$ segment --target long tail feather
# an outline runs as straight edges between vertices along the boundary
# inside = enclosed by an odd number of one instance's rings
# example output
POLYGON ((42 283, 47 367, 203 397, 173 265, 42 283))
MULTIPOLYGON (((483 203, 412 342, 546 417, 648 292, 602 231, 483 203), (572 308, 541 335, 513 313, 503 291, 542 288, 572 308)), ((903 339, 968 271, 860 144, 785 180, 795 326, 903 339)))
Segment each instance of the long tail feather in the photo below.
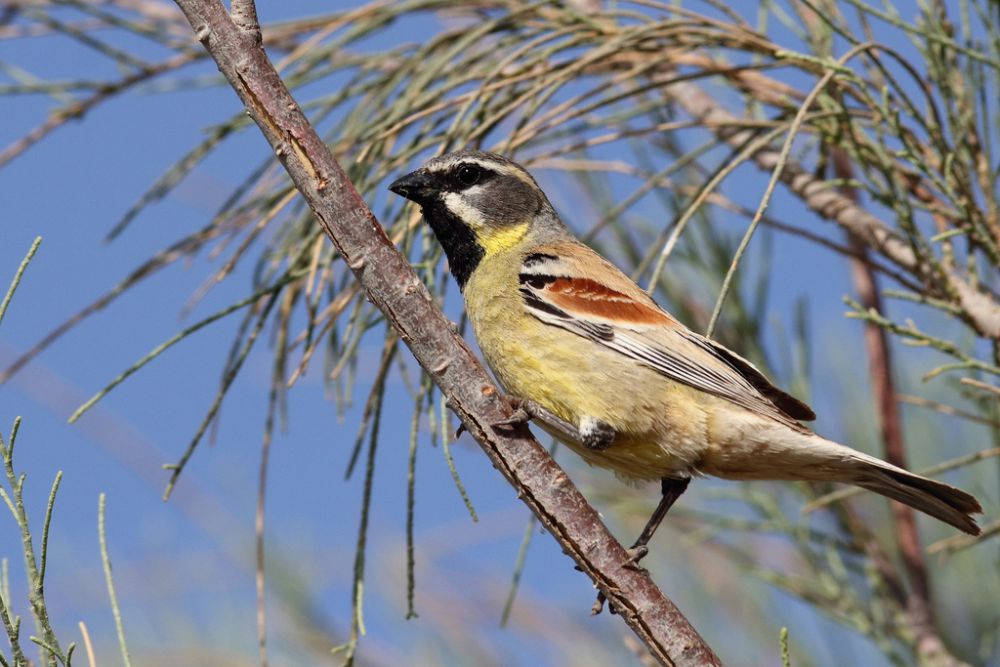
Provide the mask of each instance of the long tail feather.
POLYGON ((699 470, 707 474, 729 479, 779 479, 835 482, 855 485, 903 503, 972 535, 979 535, 981 531, 972 515, 983 512, 976 497, 947 484, 915 474, 874 457, 811 433, 795 431, 777 423, 764 425, 752 431, 754 439, 745 439, 746 430, 737 430, 732 445, 702 459, 699 470))
POLYGON ((904 470, 873 458, 856 454, 857 465, 857 478, 851 481, 859 486, 903 503, 949 524, 971 535, 979 535, 981 531, 971 514, 982 513, 982 507, 975 497, 957 488, 904 470))

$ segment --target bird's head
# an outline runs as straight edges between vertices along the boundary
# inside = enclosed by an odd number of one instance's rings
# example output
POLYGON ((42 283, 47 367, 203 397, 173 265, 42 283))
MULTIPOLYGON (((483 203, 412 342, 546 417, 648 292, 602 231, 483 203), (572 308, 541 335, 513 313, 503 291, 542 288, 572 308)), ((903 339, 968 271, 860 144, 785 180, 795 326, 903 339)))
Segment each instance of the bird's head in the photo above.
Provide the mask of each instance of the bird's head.
POLYGON ((421 168, 393 182, 389 187, 391 191, 417 203, 446 253, 451 271, 462 289, 482 258, 519 247, 527 240, 545 235, 566 234, 565 230, 545 195, 533 178, 523 167, 499 155, 476 151, 462 151, 448 154, 432 159, 421 168))

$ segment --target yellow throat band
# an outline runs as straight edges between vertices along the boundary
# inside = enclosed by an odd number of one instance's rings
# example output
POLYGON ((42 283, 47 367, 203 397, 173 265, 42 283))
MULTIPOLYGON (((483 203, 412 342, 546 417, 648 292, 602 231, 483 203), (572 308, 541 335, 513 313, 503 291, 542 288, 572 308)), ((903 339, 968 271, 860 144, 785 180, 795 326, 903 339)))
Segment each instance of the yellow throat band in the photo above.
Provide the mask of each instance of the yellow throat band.
POLYGON ((488 255, 498 253, 516 246, 524 237, 528 233, 529 223, 525 223, 500 227, 482 228, 477 230, 478 240, 488 255))

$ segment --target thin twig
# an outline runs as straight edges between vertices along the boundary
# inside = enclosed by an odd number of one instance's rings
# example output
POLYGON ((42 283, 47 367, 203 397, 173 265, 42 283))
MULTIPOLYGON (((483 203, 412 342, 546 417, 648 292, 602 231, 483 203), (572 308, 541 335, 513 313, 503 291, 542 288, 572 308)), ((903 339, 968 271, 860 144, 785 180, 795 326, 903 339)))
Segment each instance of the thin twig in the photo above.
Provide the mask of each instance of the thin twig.
POLYGON ((5 295, 0 305, 0 323, 2 321, 10 302, 28 265, 34 256, 43 238, 39 236, 33 242, 19 266, 5 295))
MULTIPOLYGON (((15 419, 6 445, 0 440, 0 454, 8 487, 9 493, 0 484, 0 496, 14 517, 20 532, 25 569, 28 581, 28 596, 32 612, 41 638, 28 637, 34 642, 43 648, 43 661, 53 665, 57 660, 65 665, 67 661, 67 655, 63 653, 50 621, 44 593, 44 583, 35 549, 23 496, 25 474, 17 475, 14 467, 13 454, 21 421, 19 417, 15 419)), ((55 484, 50 495, 50 501, 54 499, 54 494, 59 484, 55 484)), ((18 636, 16 623, 14 637, 18 636)), ((49 512, 48 519, 52 518, 49 512)))
POLYGON ((89 632, 86 625, 83 621, 79 621, 78 625, 87 657, 89 667, 96 667, 96 660, 94 651, 89 632))
POLYGON ((871 47, 871 44, 862 44, 851 49, 832 66, 828 70, 812 89, 793 119, 787 136, 779 153, 768 184, 755 213, 731 260, 730 266, 723 280, 722 285, 706 330, 706 337, 712 337, 737 268, 754 232, 759 224, 786 164, 793 142, 810 108, 817 97, 840 70, 846 62, 862 51, 871 47))
POLYGON ((991 539, 1000 534, 1000 521, 996 521, 987 525, 983 526, 981 534, 974 536, 961 534, 940 540, 929 545, 927 549, 927 554, 949 555, 978 544, 987 539, 991 539))
MULTIPOLYGON (((932 269, 922 258, 915 254, 911 245, 877 217, 838 192, 795 161, 789 159, 781 173, 780 180, 812 210, 860 237, 868 246, 899 266, 928 280, 938 280, 932 269)), ((734 131, 730 129, 739 119, 697 85, 689 82, 677 82, 664 89, 665 94, 694 117, 702 120, 713 133, 733 146, 740 147, 747 141, 748 131, 734 131)), ((945 286, 954 292, 956 299, 979 334, 992 338, 1000 338, 1000 305, 952 269, 944 274, 945 286)), ((754 153, 753 160, 763 170, 772 171, 778 162, 779 153, 770 147, 754 153)))
POLYGON ((73 423, 111 391, 143 367, 174 345, 199 330, 232 313, 249 305, 258 303, 263 297, 275 295, 282 287, 301 276, 289 274, 278 281, 231 305, 184 329, 154 348, 76 409, 69 419, 69 423, 73 423))
POLYGON ((174 56, 159 64, 133 72, 117 82, 105 85, 91 96, 51 113, 45 121, 0 152, 0 169, 1 169, 32 146, 69 121, 83 117, 86 113, 111 96, 152 78, 162 73, 178 69, 200 57, 197 51, 174 56))
MULTIPOLYGON (((930 586, 917 526, 915 510, 902 503, 890 501, 896 540, 910 584, 910 589, 906 597, 906 611, 916 636, 916 652, 921 656, 940 655, 947 652, 936 627, 930 596, 930 586)), ((908 465, 901 418, 893 374, 892 360, 886 330, 869 321, 864 328, 864 337, 873 396, 877 405, 876 413, 880 424, 884 456, 889 463, 905 469, 908 465)), ((875 273, 868 262, 851 257, 850 262, 852 280, 862 305, 869 310, 883 313, 883 306, 875 273)), ((847 181, 853 176, 853 170, 845 152, 837 147, 830 148, 833 168, 838 178, 847 181)), ((867 257, 867 247, 857 236, 848 233, 848 242, 859 256, 867 257)), ((847 185, 840 190, 854 202, 858 197, 856 190, 847 185)))
POLYGON ((920 396, 904 394, 897 394, 897 400, 902 403, 930 409, 943 414, 956 417, 964 420, 989 426, 996 428, 1000 427, 1000 421, 984 417, 978 414, 957 408, 953 406, 936 401, 920 396))
POLYGON ((117 637, 122 658, 125 667, 131 667, 130 657, 125 638, 122 618, 112 577, 112 567, 107 547, 105 513, 106 505, 106 493, 101 493, 99 497, 98 529, 102 564, 115 624, 117 637))

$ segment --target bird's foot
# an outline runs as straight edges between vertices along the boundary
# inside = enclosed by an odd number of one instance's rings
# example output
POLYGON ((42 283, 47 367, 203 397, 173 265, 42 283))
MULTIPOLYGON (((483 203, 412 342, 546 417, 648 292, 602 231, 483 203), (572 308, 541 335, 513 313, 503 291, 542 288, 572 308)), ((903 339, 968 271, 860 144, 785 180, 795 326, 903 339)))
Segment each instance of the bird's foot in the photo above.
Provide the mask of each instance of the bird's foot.
POLYGON ((637 544, 626 550, 629 555, 630 560, 626 567, 637 570, 643 570, 639 563, 649 552, 649 546, 637 544))
POLYGON ((506 396, 505 399, 512 410, 511 416, 505 419, 492 423, 493 428, 503 430, 515 428, 530 421, 533 416, 527 406, 529 400, 506 396))
POLYGON ((596 600, 591 609, 591 615, 598 615, 603 611, 604 605, 606 601, 606 597, 603 592, 599 592, 596 600))
MULTIPOLYGON (((647 545, 637 544, 625 550, 629 557, 629 562, 623 567, 640 571, 645 571, 638 563, 650 552, 647 545)), ((599 592, 596 600, 591 609, 591 614, 594 615, 600 614, 603 609, 607 599, 603 592, 599 592)), ((608 608, 612 614, 617 614, 613 605, 608 608)))
MULTIPOLYGON (((511 416, 509 417, 492 423, 492 427, 497 430, 511 430, 528 423, 537 416, 533 412, 535 408, 529 407, 530 401, 510 396, 504 396, 503 398, 511 408, 512 412, 511 416)), ((456 430, 453 438, 456 439, 466 430, 462 423, 456 430)), ((537 409, 542 410, 539 405, 537 409)))

